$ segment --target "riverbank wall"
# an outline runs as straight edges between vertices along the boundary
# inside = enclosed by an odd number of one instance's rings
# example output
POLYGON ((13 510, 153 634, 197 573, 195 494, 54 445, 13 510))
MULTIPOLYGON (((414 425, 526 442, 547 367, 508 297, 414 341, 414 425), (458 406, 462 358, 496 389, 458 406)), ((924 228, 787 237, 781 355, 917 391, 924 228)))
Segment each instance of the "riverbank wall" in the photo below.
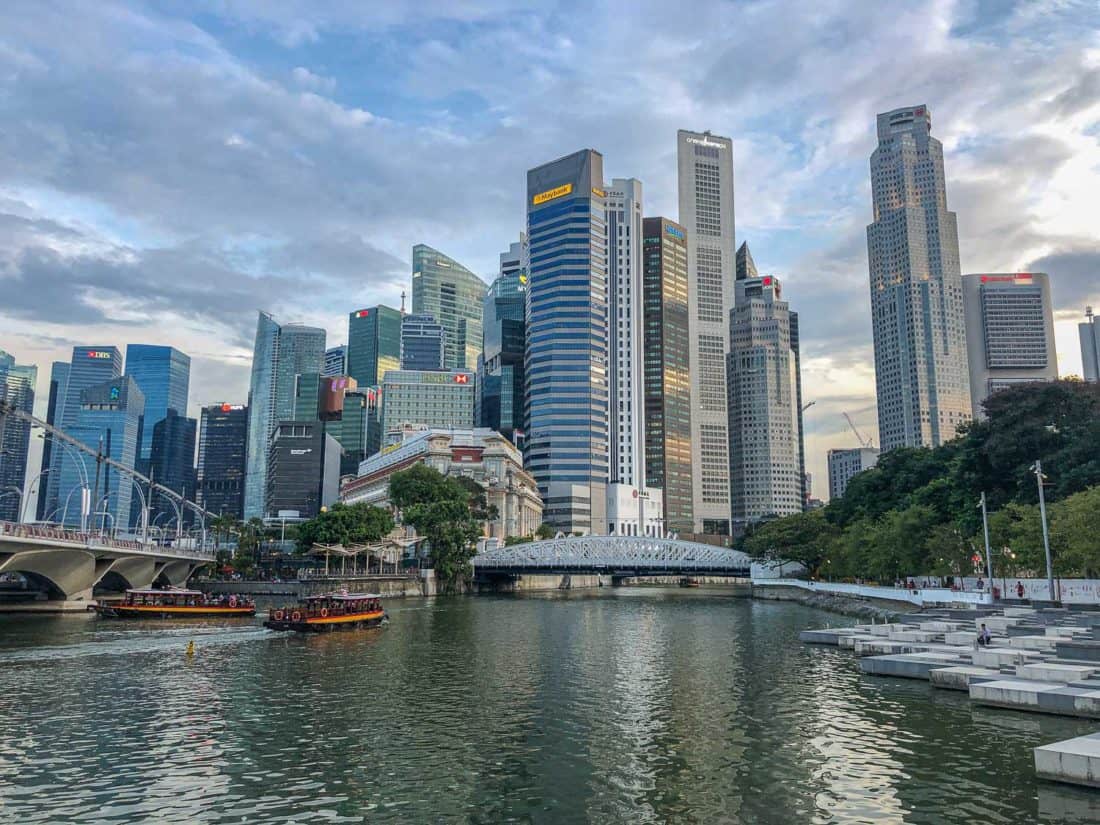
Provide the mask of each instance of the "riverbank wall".
POLYGON ((859 618, 892 621, 901 615, 913 612, 913 607, 908 603, 883 599, 855 597, 824 592, 813 592, 794 586, 785 586, 774 584, 763 586, 755 582, 750 587, 752 599, 790 601, 843 615, 859 618))
POLYGON ((526 575, 512 577, 476 580, 472 583, 471 592, 475 594, 495 594, 550 591, 597 588, 611 585, 610 578, 592 574, 548 574, 526 575))
POLYGON ((278 582, 270 581, 209 581, 197 583, 206 592, 217 595, 235 594, 263 598, 289 597, 295 599, 341 591, 353 593, 376 593, 387 598, 422 597, 436 594, 434 571, 423 571, 431 576, 356 576, 316 578, 278 582))

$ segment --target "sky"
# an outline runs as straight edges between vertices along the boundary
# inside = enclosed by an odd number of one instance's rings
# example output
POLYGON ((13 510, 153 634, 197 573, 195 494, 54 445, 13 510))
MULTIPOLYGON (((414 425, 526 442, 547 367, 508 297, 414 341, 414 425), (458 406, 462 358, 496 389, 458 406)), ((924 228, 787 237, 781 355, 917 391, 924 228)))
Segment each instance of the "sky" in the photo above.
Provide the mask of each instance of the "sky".
POLYGON ((734 139, 736 243, 747 240, 761 273, 778 275, 802 325, 803 399, 817 402, 806 412, 807 462, 817 497, 827 496, 826 449, 857 445, 841 413, 849 412, 866 438, 877 439, 865 226, 871 219, 869 157, 875 145, 875 113, 910 105, 927 104, 944 149, 949 208, 958 213, 962 272, 1045 271, 1051 275, 1060 372, 1081 373, 1076 327, 1089 303, 1100 305, 1100 7, 1094 0, 1014 3, 1005 0, 696 2, 683 7, 651 2, 363 2, 359 0, 166 0, 155 2, 8 0, 0 5, 0 348, 39 366, 39 408, 44 409, 51 361, 68 359, 73 345, 171 344, 192 355, 191 414, 206 403, 246 401, 256 310, 328 328, 330 346, 345 342, 347 311, 380 303, 397 306, 411 279, 411 247, 426 242, 491 280, 500 255, 524 227, 525 170, 584 147, 602 151, 606 177, 636 177, 644 183, 645 214, 676 218, 676 129, 709 130, 734 139))

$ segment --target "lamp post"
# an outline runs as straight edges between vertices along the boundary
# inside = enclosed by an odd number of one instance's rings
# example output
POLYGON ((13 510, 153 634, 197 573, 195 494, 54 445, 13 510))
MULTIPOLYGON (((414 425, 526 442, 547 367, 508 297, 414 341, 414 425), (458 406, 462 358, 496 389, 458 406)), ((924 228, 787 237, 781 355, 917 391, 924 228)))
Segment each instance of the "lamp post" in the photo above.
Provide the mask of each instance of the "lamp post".
POLYGON ((1048 589, 1050 601, 1056 601, 1055 588, 1052 567, 1052 562, 1045 506, 1045 498, 1043 482, 1045 477, 1042 472, 1041 461, 1037 459, 1030 469, 1035 473, 1037 481, 1040 511, 1048 584, 1048 589))
POLYGON ((50 468, 46 468, 33 477, 27 488, 27 495, 25 498, 20 519, 21 522, 25 522, 27 517, 27 509, 32 498, 35 483, 40 485, 42 476, 50 472, 50 468))
POLYGON ((986 492, 982 491, 979 505, 982 515, 984 545, 990 589, 992 593, 993 581, 993 570, 991 558, 987 506, 986 492))

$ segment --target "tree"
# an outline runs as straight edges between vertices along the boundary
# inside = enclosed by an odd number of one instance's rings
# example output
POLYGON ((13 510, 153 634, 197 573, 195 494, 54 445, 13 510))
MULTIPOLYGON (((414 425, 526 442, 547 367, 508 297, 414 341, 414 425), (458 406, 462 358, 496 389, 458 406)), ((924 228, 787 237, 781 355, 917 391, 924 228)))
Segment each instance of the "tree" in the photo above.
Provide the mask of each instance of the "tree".
POLYGON ((1094 487, 1069 497, 1050 508, 1050 525, 1052 552, 1055 556, 1055 569, 1060 575, 1093 578, 1100 577, 1100 487, 1094 487))
POLYGON ((744 551, 754 558, 769 562, 799 562, 815 576, 828 551, 829 547, 841 530, 828 522, 822 510, 814 510, 763 523, 755 527, 746 536, 743 543, 744 551))
POLYGON ((536 529, 536 538, 540 540, 545 540, 553 538, 556 536, 556 530, 550 525, 544 522, 536 529))
POLYGON ((336 544, 346 546, 377 541, 392 531, 394 524, 393 516, 388 510, 363 503, 349 505, 338 502, 315 517, 298 525, 297 536, 298 553, 305 553, 315 544, 336 544))
POLYGON ((395 473, 391 476, 389 489, 390 499, 400 510, 402 520, 413 527, 428 543, 430 556, 441 590, 453 591, 461 580, 471 574, 470 561, 475 553, 475 542, 481 534, 481 517, 486 511, 476 513, 471 507, 471 488, 458 480, 449 478, 421 463, 407 470, 395 473))

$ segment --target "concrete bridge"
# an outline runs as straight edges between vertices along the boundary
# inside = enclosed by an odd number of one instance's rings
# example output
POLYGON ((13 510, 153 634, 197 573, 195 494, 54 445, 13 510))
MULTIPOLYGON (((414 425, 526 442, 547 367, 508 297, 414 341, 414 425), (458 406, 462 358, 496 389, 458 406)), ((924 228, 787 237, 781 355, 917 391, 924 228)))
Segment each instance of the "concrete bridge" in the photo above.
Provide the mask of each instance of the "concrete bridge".
POLYGON ((667 538, 624 536, 584 536, 559 538, 530 542, 501 548, 480 554, 472 560, 476 577, 484 579, 526 575, 601 574, 615 579, 652 576, 719 576, 745 578, 750 577, 750 559, 746 554, 722 547, 667 538))
MULTIPOLYGON (((206 550, 166 547, 110 538, 57 527, 0 522, 0 573, 17 573, 25 577, 31 589, 45 595, 30 605, 39 609, 82 610, 92 598, 94 588, 100 586, 113 591, 157 585, 183 586, 198 568, 213 561, 213 552, 206 550)), ((27 606, 27 601, 9 602, 4 606, 27 606)), ((6 590, 8 596, 19 595, 19 591, 6 590)))

